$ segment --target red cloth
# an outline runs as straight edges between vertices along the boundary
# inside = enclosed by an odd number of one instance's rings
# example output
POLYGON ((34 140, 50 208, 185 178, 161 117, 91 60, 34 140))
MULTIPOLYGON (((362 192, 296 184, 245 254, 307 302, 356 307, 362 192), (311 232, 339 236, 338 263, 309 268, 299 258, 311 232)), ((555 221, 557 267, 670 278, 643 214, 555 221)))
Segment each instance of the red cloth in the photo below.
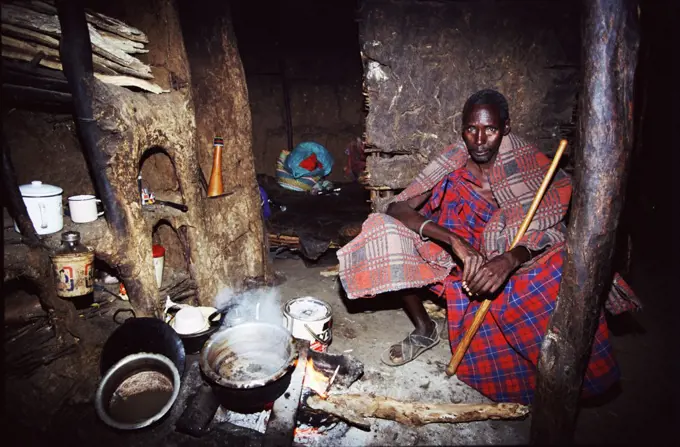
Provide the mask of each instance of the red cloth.
MULTIPOLYGON (((454 261, 447 251, 435 242, 422 240, 416 232, 397 220, 381 213, 372 213, 364 223, 360 234, 337 252, 340 280, 349 299, 372 296, 389 291, 424 287, 444 280, 454 265, 454 261)), ((510 133, 502 141, 489 178, 492 193, 499 206, 485 222, 479 250, 485 257, 490 258, 505 252, 511 244, 548 170, 551 161, 533 145, 510 133)), ((570 201, 571 183, 568 175, 558 169, 519 245, 535 250, 559 247, 564 243, 566 227, 564 220, 570 201)), ((465 144, 461 140, 436 157, 412 182, 405 190, 390 200, 395 202, 404 201, 430 191, 452 173, 464 167, 469 157, 465 144)), ((605 305, 607 310, 615 314, 641 307, 637 298, 617 273, 613 279, 605 305)), ((527 273, 538 259, 532 259, 521 267, 518 273, 527 273)), ((379 201, 376 205, 378 209, 383 208, 379 201)))
MULTIPOLYGON (((535 387, 536 369, 540 348, 558 294, 564 258, 563 244, 559 244, 537 259, 529 270, 517 272, 493 301, 489 311, 457 370, 457 377, 494 401, 530 404, 535 387)), ((464 238, 479 251, 483 243, 483 231, 488 221, 497 209, 469 186, 474 177, 465 169, 460 169, 446 176, 433 190, 433 194, 421 211, 426 216, 464 238)), ((447 302, 449 338, 453 352, 472 322, 480 303, 469 299, 461 289, 459 269, 456 265, 443 283, 434 284, 429 288, 439 295, 444 295, 447 302)), ((601 393, 619 379, 619 371, 613 356, 603 313, 600 319, 584 381, 583 395, 587 396, 601 393)))
POLYGON ((311 172, 318 168, 323 169, 323 165, 318 160, 316 154, 312 154, 301 162, 300 161, 299 166, 311 172))

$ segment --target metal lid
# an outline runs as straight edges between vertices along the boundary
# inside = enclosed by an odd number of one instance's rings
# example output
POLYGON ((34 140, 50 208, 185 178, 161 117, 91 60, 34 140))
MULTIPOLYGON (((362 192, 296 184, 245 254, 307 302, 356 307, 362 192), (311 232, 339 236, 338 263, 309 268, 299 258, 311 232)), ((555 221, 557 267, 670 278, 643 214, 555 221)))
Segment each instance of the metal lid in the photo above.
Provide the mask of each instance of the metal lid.
POLYGON ((80 240, 80 233, 76 231, 67 231, 62 233, 61 238, 62 242, 79 242, 80 240))
POLYGON ((19 187, 22 197, 49 197, 59 195, 63 193, 63 189, 54 185, 44 184, 40 181, 32 181, 31 184, 26 184, 19 187))

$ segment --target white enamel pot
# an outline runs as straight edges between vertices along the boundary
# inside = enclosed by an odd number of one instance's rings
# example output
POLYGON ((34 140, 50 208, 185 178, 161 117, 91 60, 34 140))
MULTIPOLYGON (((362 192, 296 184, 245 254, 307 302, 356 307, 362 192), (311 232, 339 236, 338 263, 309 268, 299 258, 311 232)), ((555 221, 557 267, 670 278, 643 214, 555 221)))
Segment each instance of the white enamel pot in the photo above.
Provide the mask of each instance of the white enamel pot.
MULTIPOLYGON (((41 235, 56 233, 63 229, 63 206, 62 199, 63 189, 53 185, 44 184, 40 181, 32 181, 31 184, 21 185, 19 188, 30 218, 37 233, 41 235)), ((15 223, 15 228, 17 232, 19 231, 15 223)))

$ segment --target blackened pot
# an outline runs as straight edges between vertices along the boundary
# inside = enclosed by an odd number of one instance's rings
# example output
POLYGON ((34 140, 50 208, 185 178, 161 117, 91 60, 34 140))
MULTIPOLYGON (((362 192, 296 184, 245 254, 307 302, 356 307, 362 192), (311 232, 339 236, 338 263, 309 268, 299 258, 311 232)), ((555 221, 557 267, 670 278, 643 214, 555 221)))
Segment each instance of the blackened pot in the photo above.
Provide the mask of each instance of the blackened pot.
POLYGON ((126 319, 124 323, 113 332, 104 345, 100 360, 100 371, 103 376, 119 361, 129 355, 139 353, 151 353, 163 355, 174 363, 181 378, 185 368, 186 353, 183 343, 179 335, 166 323, 162 320, 154 318, 143 317, 126 319))
POLYGON ((201 351, 199 363, 202 372, 212 386, 215 394, 225 408, 245 413, 263 410, 268 404, 272 403, 286 391, 290 383, 292 372, 296 364, 298 353, 293 337, 283 326, 260 322, 251 322, 238 325, 216 333, 206 342, 201 351))
POLYGON ((220 314, 219 312, 214 312, 208 319, 210 325, 209 328, 202 332, 191 334, 178 334, 183 342, 185 348, 186 354, 195 354, 199 352, 207 340, 219 329, 223 322, 224 318, 224 314, 220 314))

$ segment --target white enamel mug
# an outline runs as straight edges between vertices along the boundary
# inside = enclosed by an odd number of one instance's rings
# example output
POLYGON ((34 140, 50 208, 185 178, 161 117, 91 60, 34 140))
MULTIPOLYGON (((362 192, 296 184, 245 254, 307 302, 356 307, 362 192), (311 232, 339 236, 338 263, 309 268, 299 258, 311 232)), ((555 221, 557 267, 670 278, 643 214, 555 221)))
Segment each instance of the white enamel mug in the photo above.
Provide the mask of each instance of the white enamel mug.
POLYGON ((75 223, 86 223, 95 221, 98 217, 103 215, 104 211, 98 212, 97 208, 97 204, 102 202, 93 195, 78 195, 76 196, 72 196, 68 198, 71 220, 75 223))

